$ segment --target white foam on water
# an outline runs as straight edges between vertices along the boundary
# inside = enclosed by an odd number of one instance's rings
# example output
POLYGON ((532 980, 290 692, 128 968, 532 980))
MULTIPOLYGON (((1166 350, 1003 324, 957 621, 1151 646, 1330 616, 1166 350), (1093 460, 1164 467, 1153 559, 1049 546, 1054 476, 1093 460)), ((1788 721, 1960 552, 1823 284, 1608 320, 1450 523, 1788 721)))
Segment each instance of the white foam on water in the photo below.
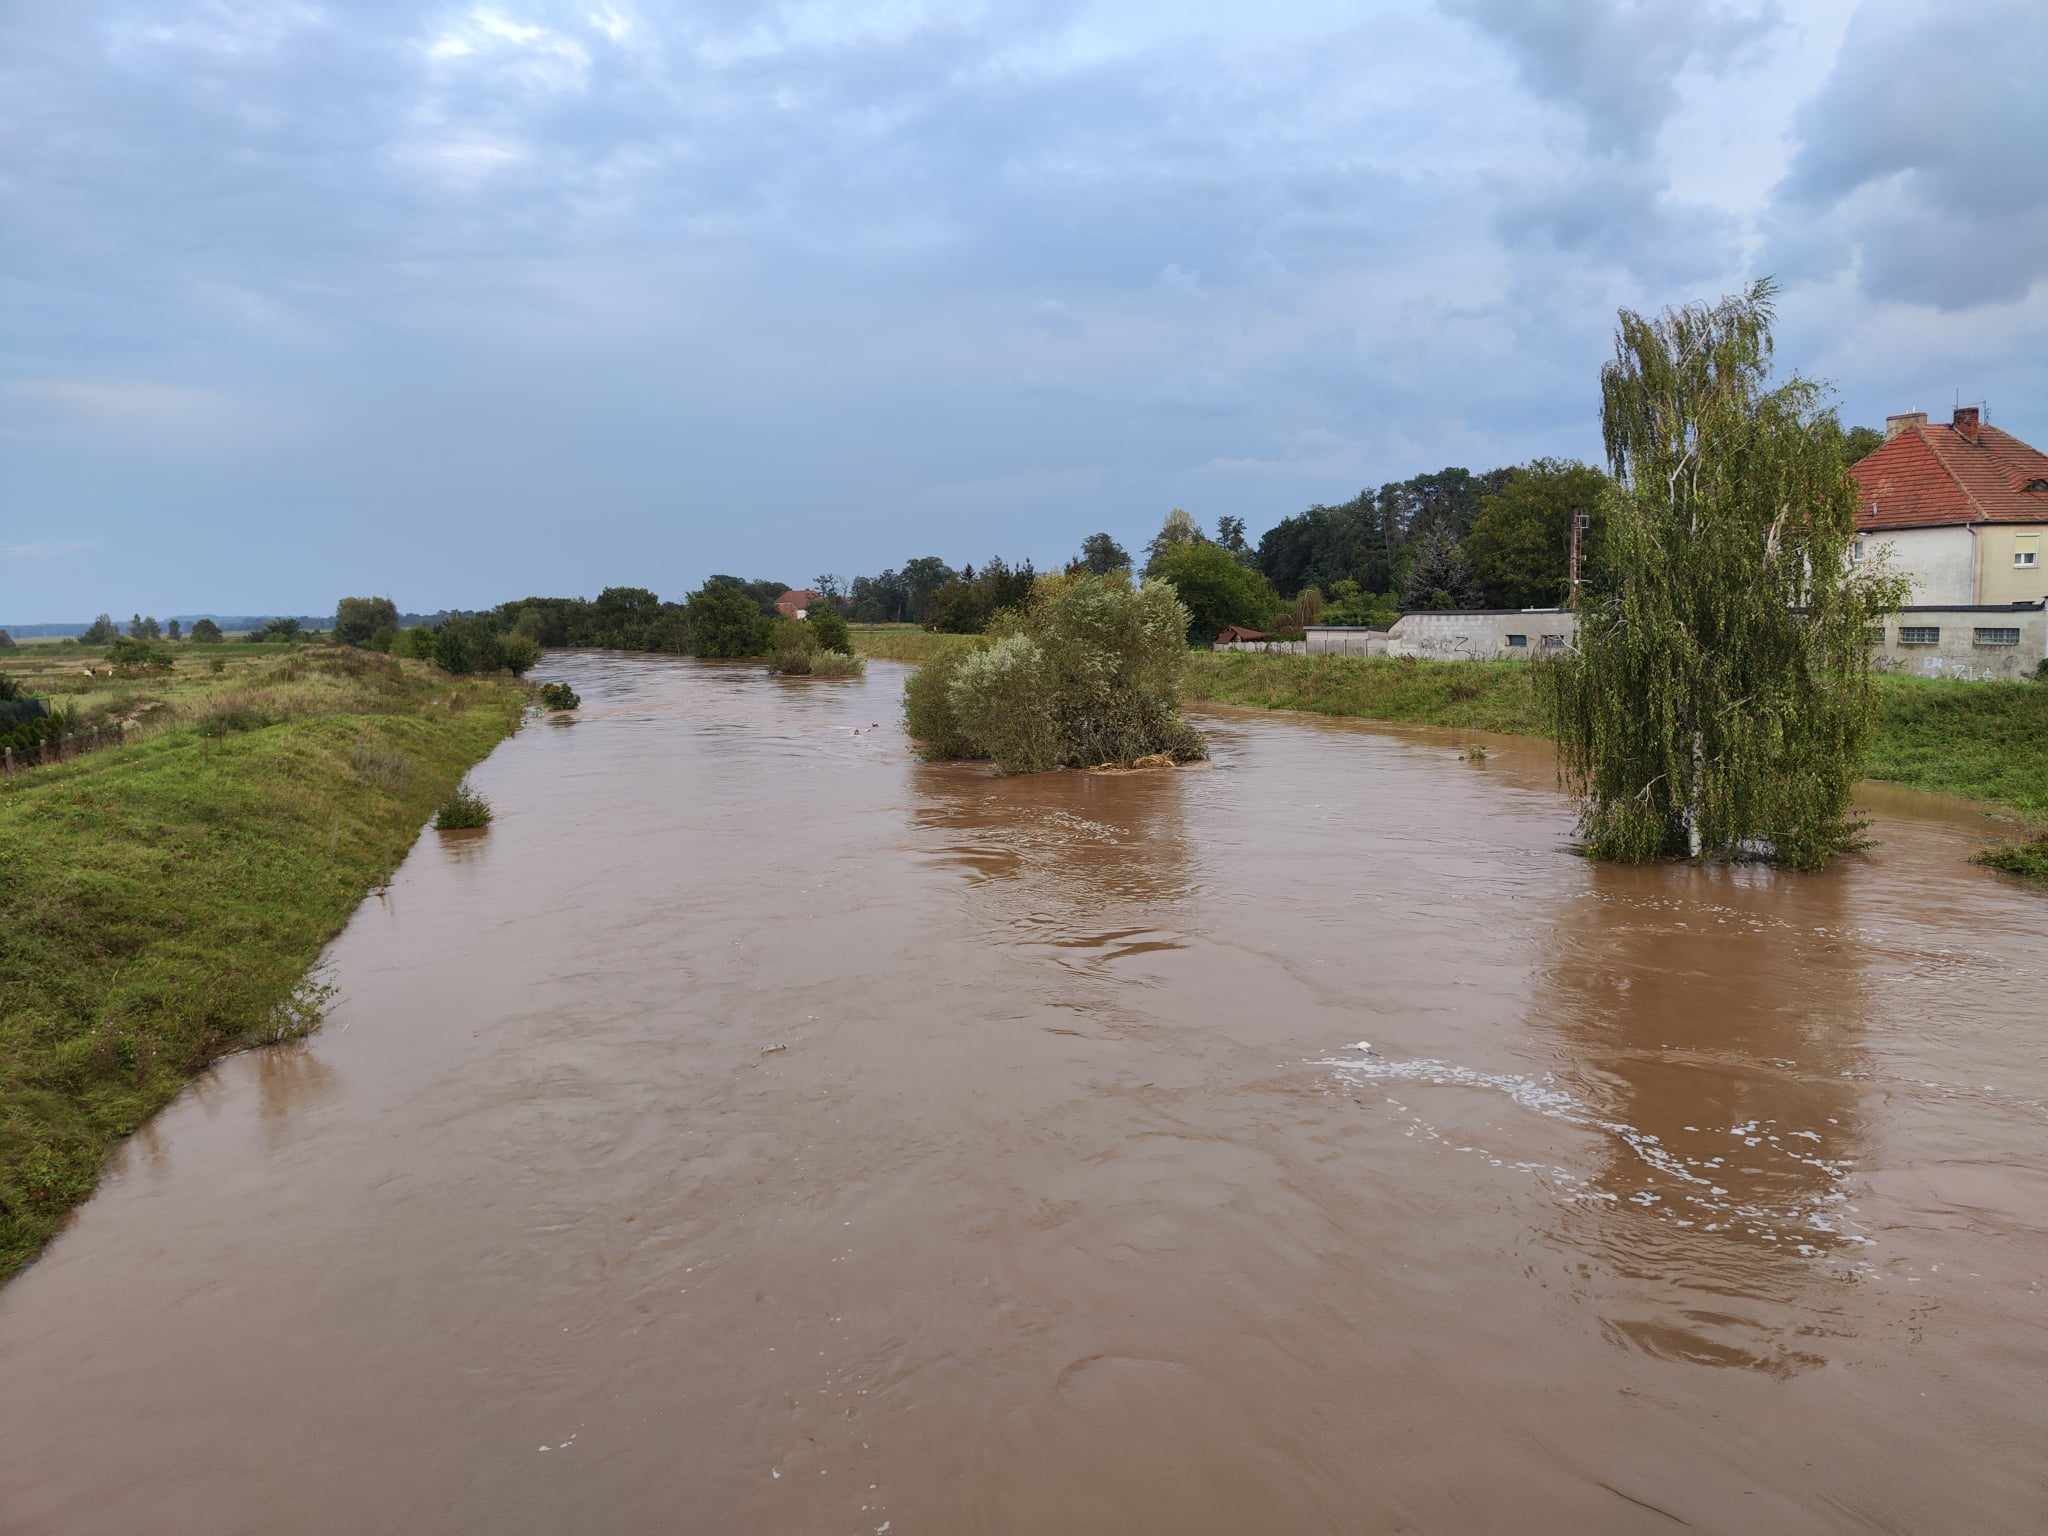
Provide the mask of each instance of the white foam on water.
MULTIPOLYGON (((1680 1227, 1708 1232, 1738 1232, 1774 1245, 1782 1242, 1809 1258, 1837 1258, 1839 1249, 1871 1246, 1875 1241, 1860 1228, 1846 1188, 1850 1165, 1787 1142, 1821 1146, 1823 1134, 1808 1128, 1779 1133, 1775 1121, 1756 1118, 1717 1133, 1698 1127, 1698 1135, 1724 1134, 1751 1155, 1751 1149, 1813 1169, 1824 1176, 1821 1193, 1781 1209, 1738 1198, 1714 1177, 1727 1166, 1724 1155, 1689 1155, 1668 1147, 1661 1138, 1626 1122, 1608 1118, 1546 1074, 1540 1076, 1486 1071, 1434 1058, 1389 1059, 1366 1051, 1359 1055, 1311 1060, 1309 1066, 1325 1070, 1346 1087, 1410 1085, 1472 1089, 1500 1094, 1529 1113, 1600 1133, 1625 1145, 1645 1169, 1644 1186, 1625 1195, 1598 1188, 1588 1176, 1555 1164, 1505 1159, 1477 1144, 1455 1142, 1399 1098, 1383 1095, 1386 1106, 1408 1120, 1403 1138, 1433 1141, 1450 1151, 1479 1157, 1490 1166, 1537 1175, 1556 1185, 1568 1202, 1615 1206, 1625 1203, 1680 1227), (1669 1180, 1675 1189, 1657 1190, 1660 1180, 1669 1180)), ((1857 1261, 1852 1268, 1867 1272, 1871 1266, 1857 1261)))

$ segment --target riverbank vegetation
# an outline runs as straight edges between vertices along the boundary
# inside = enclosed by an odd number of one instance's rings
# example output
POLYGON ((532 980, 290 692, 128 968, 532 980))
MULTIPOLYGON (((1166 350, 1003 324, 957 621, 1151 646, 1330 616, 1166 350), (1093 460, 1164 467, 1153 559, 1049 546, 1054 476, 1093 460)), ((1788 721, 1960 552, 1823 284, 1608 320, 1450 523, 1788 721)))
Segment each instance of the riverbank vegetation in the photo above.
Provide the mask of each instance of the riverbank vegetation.
MULTIPOLYGON (((1194 653, 1190 658, 1182 690, 1191 701, 1550 738, 1551 722, 1536 685, 1537 664, 1515 661, 1483 662, 1245 653, 1194 653)), ((2024 821, 2048 823, 2048 685, 2034 682, 1982 682, 1881 675, 1871 679, 1877 714, 1862 772, 1869 779, 1975 800, 2017 813, 2024 821)))
MULTIPOLYGON (((169 675, 87 679, 70 653, 68 706, 95 720, 126 721, 129 744, 0 781, 0 1280, 26 1262, 93 1186, 107 1151, 224 1052, 301 1033, 317 1023, 322 993, 306 971, 367 891, 387 877, 463 773, 517 725, 526 694, 511 678, 453 678, 427 665, 330 647, 248 648, 215 668, 179 659, 169 675)), ((0 667, 48 672, 22 645, 0 667)))
POLYGON ((905 724, 927 758, 991 760, 1006 773, 1130 763, 1149 757, 1184 763, 1206 757, 1206 745, 1179 713, 1180 682, 1188 661, 1186 608, 1163 582, 1148 581, 1135 588, 1123 577, 1085 575, 1042 582, 1026 605, 999 617, 987 642, 941 649, 910 678, 905 695, 905 724))

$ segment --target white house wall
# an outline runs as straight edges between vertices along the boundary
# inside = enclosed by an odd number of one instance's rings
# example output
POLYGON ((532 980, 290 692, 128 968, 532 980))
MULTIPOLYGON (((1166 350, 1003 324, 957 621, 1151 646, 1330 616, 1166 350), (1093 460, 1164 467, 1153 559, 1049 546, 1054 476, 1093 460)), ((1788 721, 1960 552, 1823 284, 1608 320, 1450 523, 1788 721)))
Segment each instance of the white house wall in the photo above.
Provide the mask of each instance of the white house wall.
POLYGON ((1912 605, 1967 605, 1980 601, 1972 586, 1975 569, 1975 540, 1965 526, 1898 530, 1863 534, 1866 561, 1888 549, 1893 570, 1908 577, 1914 585, 1907 602, 1912 605))

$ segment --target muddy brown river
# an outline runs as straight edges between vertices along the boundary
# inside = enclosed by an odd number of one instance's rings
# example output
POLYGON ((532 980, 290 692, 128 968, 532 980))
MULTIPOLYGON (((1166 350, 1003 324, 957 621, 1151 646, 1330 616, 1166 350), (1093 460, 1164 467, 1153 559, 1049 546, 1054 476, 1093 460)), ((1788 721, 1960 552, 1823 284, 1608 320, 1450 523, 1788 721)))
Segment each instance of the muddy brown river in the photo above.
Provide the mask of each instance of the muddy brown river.
POLYGON ((769 679, 757 668, 581 653, 548 662, 587 702, 575 724, 530 723, 474 774, 499 816, 484 836, 427 837, 329 952, 338 1005, 316 1038, 225 1062, 129 1145, 71 1229, 0 1298, 0 1531, 22 1533, 251 1532, 1291 1532, 2038 1531, 2048 1524, 2048 1068, 2041 1005, 2048 899, 1965 862, 1990 829, 1964 807, 1873 790, 1875 850, 1816 877, 1743 869, 1606 869, 1575 858, 1545 749, 1495 740, 1484 763, 1460 758, 1466 738, 1233 713, 1204 715, 1216 761, 1191 771, 1019 778, 914 761, 896 723, 901 667, 849 684, 769 679))

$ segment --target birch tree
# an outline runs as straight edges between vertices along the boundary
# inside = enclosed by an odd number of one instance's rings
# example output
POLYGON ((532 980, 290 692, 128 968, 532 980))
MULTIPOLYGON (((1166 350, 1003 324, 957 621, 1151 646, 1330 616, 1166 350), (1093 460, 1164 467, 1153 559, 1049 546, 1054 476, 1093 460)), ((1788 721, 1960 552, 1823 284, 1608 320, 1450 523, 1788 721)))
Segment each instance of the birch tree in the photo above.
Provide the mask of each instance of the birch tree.
POLYGON ((1877 715, 1868 632, 1903 597, 1904 583, 1880 566, 1857 567, 1849 559, 1856 503, 1819 384, 1796 376, 1769 387, 1774 286, 1765 279, 1739 295, 1648 317, 1621 310, 1613 358, 1601 371, 1603 437, 1615 482, 1607 503, 1602 553, 1611 586, 1583 609, 1577 643, 1544 672, 1564 783, 1578 798, 1581 834, 1592 855, 1635 863, 1668 856, 1767 857, 1801 868, 1819 867, 1855 839, 1849 799, 1877 715))

